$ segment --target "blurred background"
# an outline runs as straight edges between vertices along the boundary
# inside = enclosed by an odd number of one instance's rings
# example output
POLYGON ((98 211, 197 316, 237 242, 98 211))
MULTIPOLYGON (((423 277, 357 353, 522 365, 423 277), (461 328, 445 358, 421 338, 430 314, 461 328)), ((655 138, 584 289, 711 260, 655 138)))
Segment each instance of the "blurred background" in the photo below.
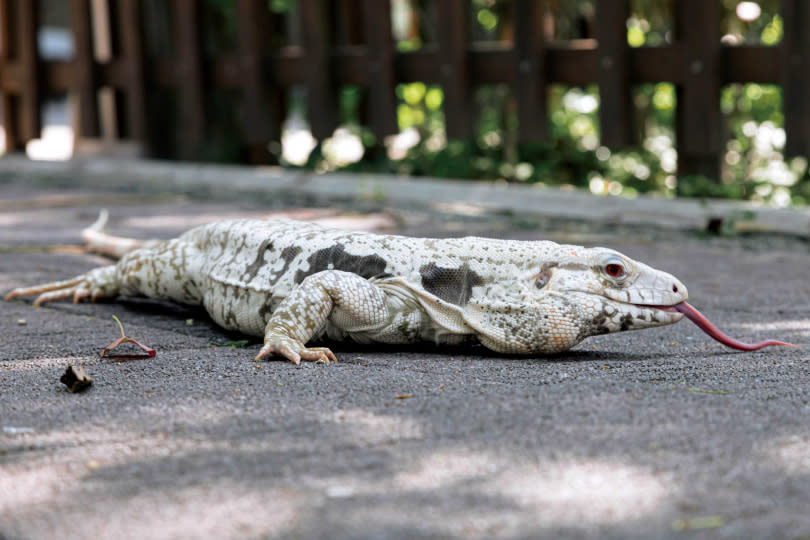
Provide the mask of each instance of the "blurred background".
POLYGON ((3 149, 7 152, 25 151, 31 159, 68 159, 75 154, 122 153, 155 158, 304 167, 319 172, 345 170, 572 186, 599 194, 632 197, 639 193, 747 199, 775 206, 802 205, 810 198, 807 157, 810 140, 810 110, 803 102, 810 88, 810 39, 803 36, 810 9, 802 0, 622 0, 175 0, 1 0, 0 9, 0 81, 3 149))

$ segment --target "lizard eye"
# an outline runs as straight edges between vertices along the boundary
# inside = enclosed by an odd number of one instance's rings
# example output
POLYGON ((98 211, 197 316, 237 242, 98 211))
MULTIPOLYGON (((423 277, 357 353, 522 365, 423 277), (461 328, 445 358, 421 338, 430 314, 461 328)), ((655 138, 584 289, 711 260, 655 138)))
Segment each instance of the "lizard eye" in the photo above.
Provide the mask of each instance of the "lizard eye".
POLYGON ((604 274, 610 278, 619 280, 624 279, 627 275, 627 271, 622 260, 614 256, 608 259, 604 264, 603 269, 604 274))
POLYGON ((622 276, 624 274, 624 270, 622 266, 618 264, 612 263, 605 266, 605 272, 611 277, 617 278, 622 276))

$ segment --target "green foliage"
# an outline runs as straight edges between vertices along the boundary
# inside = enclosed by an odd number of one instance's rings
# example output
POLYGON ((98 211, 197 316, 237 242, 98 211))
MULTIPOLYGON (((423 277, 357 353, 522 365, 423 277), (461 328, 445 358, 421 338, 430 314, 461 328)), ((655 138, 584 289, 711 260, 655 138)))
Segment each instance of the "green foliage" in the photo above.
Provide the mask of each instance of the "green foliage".
POLYGON ((285 14, 291 12, 296 6, 297 0, 268 0, 268 7, 271 12, 279 14, 285 14))
MULTIPOLYGON (((338 102, 342 133, 318 144, 307 165, 320 171, 336 169, 390 171, 406 174, 576 186, 598 193, 633 197, 640 192, 670 196, 741 198, 783 205, 810 202, 810 177, 806 158, 784 159, 784 119, 780 87, 760 84, 733 84, 721 89, 720 104, 727 130, 721 177, 685 176, 676 179, 675 119, 677 92, 673 83, 644 84, 633 87, 635 147, 627 149, 605 148, 600 141, 598 86, 580 88, 555 85, 548 88, 548 142, 527 144, 517 141, 519 121, 514 97, 506 85, 487 85, 474 90, 474 132, 469 140, 447 140, 443 109, 447 97, 440 86, 413 81, 396 86, 398 128, 408 136, 387 144, 387 157, 380 142, 363 125, 368 92, 360 86, 342 87, 338 102), (354 155, 359 141, 367 154, 360 161, 329 156, 330 149, 347 148, 346 136, 354 137, 354 155)), ((783 22, 778 13, 778 0, 757 0, 762 13, 751 19, 737 14, 738 0, 720 0, 722 8, 721 29, 726 46, 754 43, 775 46, 782 41, 783 22)), ((632 47, 667 45, 674 43, 673 13, 677 6, 670 0, 631 0, 631 15, 627 22, 627 43, 632 47)), ((470 0, 470 39, 476 41, 511 40, 511 3, 504 0, 470 0)), ((560 40, 593 37, 596 0, 569 0, 555 3, 554 38, 560 40)), ((233 0, 206 0, 207 8, 214 13, 208 26, 218 28, 208 38, 222 41, 235 40, 233 0)), ((398 30, 397 51, 413 51, 434 42, 436 33, 442 31, 426 23, 398 30)), ((288 93, 287 110, 292 116, 305 117, 306 103, 300 89, 288 93)), ((291 14, 296 8, 297 0, 267 0, 268 9, 277 14, 291 14)), ((221 104, 214 104, 222 113, 216 122, 232 130, 234 111, 221 104)), ((414 7, 422 18, 431 13, 426 2, 415 0, 405 3, 414 7)), ((229 156, 239 151, 237 147, 220 150, 229 156)), ((212 142, 220 144, 229 139, 227 135, 212 142)))

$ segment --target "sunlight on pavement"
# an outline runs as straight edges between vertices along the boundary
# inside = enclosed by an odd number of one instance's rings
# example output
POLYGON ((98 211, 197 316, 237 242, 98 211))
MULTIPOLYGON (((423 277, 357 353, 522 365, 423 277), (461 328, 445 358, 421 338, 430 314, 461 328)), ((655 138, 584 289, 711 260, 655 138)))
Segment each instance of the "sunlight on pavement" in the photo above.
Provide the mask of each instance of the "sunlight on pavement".
POLYGON ((418 439, 424 436, 422 424, 410 418, 397 416, 381 415, 358 409, 347 409, 328 415, 326 419, 338 423, 351 431, 350 440, 370 444, 378 444, 390 441, 400 441, 408 439, 418 439))
POLYGON ((810 332, 810 319, 795 319, 791 320, 773 321, 750 323, 741 323, 736 326, 742 329, 755 331, 764 330, 768 330, 785 331, 790 330, 797 331, 810 332))
POLYGON ((791 474, 810 474, 810 436, 803 437, 798 435, 779 441, 775 442, 769 450, 768 454, 774 462, 791 474))
POLYGON ((400 489, 411 490, 431 490, 494 473, 498 468, 497 463, 489 456, 481 453, 440 451, 421 459, 418 465, 410 470, 398 474, 394 480, 395 485, 400 489))
POLYGON ((652 473, 644 468, 604 461, 575 461, 543 464, 536 466, 514 468, 487 482, 484 487, 484 492, 508 497, 522 506, 536 509, 539 519, 548 523, 578 525, 611 523, 639 519, 655 511, 678 491, 672 480, 665 475, 652 473))

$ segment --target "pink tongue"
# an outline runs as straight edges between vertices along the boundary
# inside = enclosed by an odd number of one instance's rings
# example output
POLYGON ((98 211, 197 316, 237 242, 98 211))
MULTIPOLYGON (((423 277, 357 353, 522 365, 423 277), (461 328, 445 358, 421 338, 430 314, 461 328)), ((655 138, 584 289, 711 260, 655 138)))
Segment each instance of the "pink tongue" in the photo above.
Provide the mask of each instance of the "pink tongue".
POLYGON ((775 340, 767 340, 752 344, 748 344, 737 340, 725 334, 716 327, 705 317, 697 310, 686 302, 681 302, 670 307, 670 309, 682 313, 708 335, 727 346, 736 349, 746 351, 754 351, 769 346, 780 346, 797 347, 797 345, 775 340))

